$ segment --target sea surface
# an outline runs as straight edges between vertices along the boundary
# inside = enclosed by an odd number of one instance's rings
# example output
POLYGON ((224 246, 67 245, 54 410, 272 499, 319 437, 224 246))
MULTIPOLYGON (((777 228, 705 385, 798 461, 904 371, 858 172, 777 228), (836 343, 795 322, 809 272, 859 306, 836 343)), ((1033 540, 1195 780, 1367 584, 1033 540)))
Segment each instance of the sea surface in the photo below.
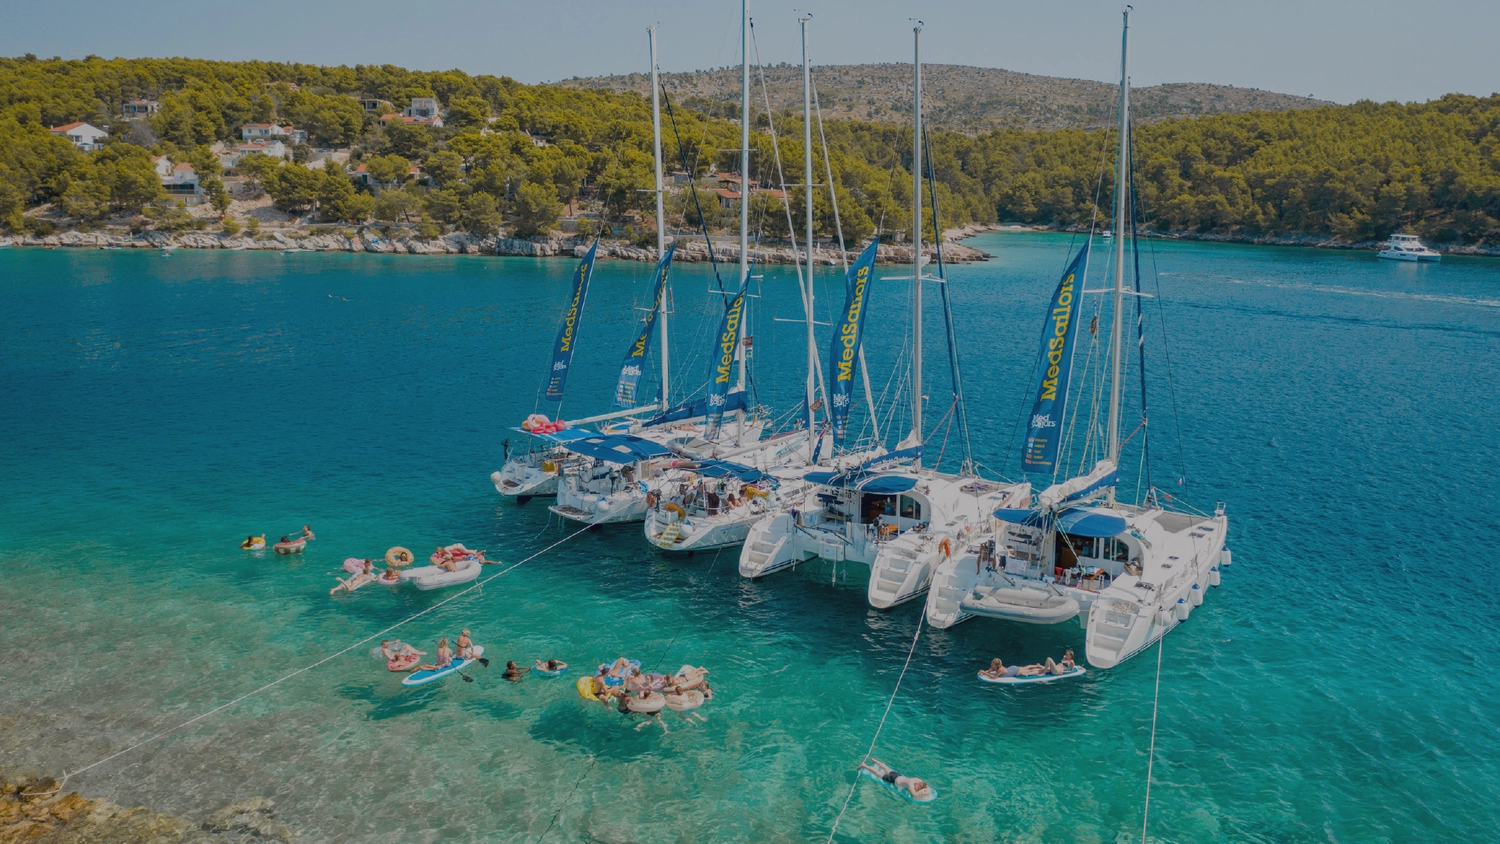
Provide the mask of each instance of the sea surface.
MULTIPOLYGON (((838 825, 838 841, 1134 841, 1141 835, 1158 652, 1049 688, 997 689, 973 676, 993 656, 1025 662, 1084 648, 1079 626, 1033 627, 980 620, 918 635, 920 602, 882 613, 866 606, 864 568, 816 562, 753 583, 738 577, 736 552, 663 559, 632 526, 574 534, 541 505, 502 504, 488 477, 524 436, 509 429, 539 406, 538 395, 573 261, 510 258, 0 250, 0 655, 0 771, 74 771, 322 660, 451 596, 375 587, 330 599, 342 559, 461 541, 511 563, 563 543, 396 631, 425 649, 466 626, 501 664, 411 691, 361 646, 75 777, 70 789, 200 820, 229 801, 267 795, 303 841, 826 841, 910 651, 911 659, 874 754, 937 787, 938 801, 919 807, 861 782, 838 825), (671 716, 668 735, 577 697, 576 672, 624 653, 652 669, 707 665, 716 691, 700 727, 671 716), (318 538, 290 559, 237 550, 247 533, 289 534, 308 522, 318 538), (543 656, 573 663, 569 676, 502 682, 499 665, 543 656)), ((1500 508, 1500 260, 1447 257, 1439 266, 1383 263, 1369 253, 1159 242, 1142 246, 1153 482, 1199 508, 1226 503, 1235 564, 1161 651, 1149 836, 1158 841, 1335 842, 1494 841, 1500 824, 1500 612, 1494 567, 1500 508)), ((996 258, 949 271, 975 457, 989 473, 1019 474, 1018 430, 1047 298, 1075 242, 1065 234, 997 233, 972 240, 996 258)), ((608 261, 597 268, 562 415, 603 413, 650 286, 650 266, 608 261)), ((799 398, 803 345, 791 269, 768 266, 754 288, 755 388, 760 400, 788 413, 799 398)), ((699 388, 720 296, 710 268, 689 264, 674 270, 673 398, 699 388)), ((880 393, 902 353, 910 301, 900 268, 880 268, 869 306, 870 370, 880 393)), ((954 466, 961 436, 939 424, 951 403, 935 285, 928 285, 928 430, 954 466)), ((839 303, 842 278, 820 277, 819 321, 839 303)), ((1108 284, 1102 247, 1091 265, 1090 290, 1108 284)), ((1125 490, 1138 490, 1138 452, 1127 452, 1125 490)))

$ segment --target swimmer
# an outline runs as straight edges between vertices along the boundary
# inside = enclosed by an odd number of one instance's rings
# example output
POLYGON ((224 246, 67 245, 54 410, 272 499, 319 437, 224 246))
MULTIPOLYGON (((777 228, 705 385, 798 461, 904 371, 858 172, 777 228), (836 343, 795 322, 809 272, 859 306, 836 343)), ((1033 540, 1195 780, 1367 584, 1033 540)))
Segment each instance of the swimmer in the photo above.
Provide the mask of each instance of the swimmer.
POLYGON ((910 795, 914 799, 925 802, 933 798, 933 794, 929 785, 919 778, 902 776, 881 761, 872 759, 870 764, 861 763, 859 768, 870 772, 882 781, 894 786, 910 795))
POLYGON ((567 663, 554 659, 549 659, 544 662, 539 659, 535 661, 535 668, 538 670, 543 670, 551 672, 559 671, 567 668, 567 663))
POLYGON ((529 669, 522 669, 518 667, 514 661, 507 661, 505 672, 502 675, 503 679, 513 682, 519 682, 523 679, 525 674, 529 669))
POLYGON ((243 549, 254 549, 265 546, 265 535, 249 535, 245 541, 240 547, 243 549))
POLYGON ((310 541, 314 540, 315 536, 311 530, 309 525, 304 525, 301 538, 310 541))

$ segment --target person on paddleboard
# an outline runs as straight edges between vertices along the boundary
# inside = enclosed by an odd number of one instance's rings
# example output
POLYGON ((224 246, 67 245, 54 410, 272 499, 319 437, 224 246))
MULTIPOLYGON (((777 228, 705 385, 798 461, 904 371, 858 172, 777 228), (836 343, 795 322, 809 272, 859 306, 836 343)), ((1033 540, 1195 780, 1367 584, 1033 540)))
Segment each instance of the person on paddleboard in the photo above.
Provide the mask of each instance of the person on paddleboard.
POLYGON ((466 627, 457 638, 455 644, 457 652, 457 657, 461 660, 474 658, 473 649, 473 643, 470 637, 470 630, 466 627))
POLYGON ((449 648, 448 639, 445 637, 441 637, 436 652, 436 664, 425 664, 418 667, 418 671, 432 671, 441 670, 450 666, 453 661, 453 651, 449 648))

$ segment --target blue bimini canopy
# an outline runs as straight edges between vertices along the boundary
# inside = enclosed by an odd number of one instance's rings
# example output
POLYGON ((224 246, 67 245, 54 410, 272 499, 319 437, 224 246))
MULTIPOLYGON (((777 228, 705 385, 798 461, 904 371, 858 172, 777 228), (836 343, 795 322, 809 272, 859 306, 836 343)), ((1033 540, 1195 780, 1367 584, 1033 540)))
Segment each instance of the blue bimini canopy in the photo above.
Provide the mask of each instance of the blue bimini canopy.
POLYGON ((708 478, 722 478, 733 476, 745 483, 753 483, 769 477, 758 469, 724 460, 710 459, 711 460, 692 461, 691 465, 680 464, 675 468, 682 468, 708 478))
POLYGON ((915 478, 907 475, 866 473, 856 471, 843 474, 836 474, 832 472, 815 472, 805 475, 804 479, 817 485, 846 489, 852 489, 868 494, 891 495, 909 491, 918 484, 915 478))
MULTIPOLYGON (((1076 536, 1098 538, 1114 537, 1127 532, 1128 522, 1115 512, 1103 508, 1081 507, 1071 507, 1057 513, 1051 526, 1057 530, 1076 536)), ((1032 527, 1048 527, 1046 512, 1037 510, 1001 508, 992 513, 996 518, 1010 523, 1032 527)))
POLYGON ((592 434, 586 437, 562 442, 562 446, 569 451, 587 457, 615 464, 628 464, 655 458, 671 456, 672 452, 661 445, 652 441, 630 435, 608 435, 592 434))

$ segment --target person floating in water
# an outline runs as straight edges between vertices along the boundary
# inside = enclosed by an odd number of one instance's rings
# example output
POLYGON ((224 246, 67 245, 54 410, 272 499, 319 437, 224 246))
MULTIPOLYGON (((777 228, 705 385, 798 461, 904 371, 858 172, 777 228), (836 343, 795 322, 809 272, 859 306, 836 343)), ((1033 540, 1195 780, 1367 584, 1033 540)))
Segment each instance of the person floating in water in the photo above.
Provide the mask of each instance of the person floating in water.
POLYGON ((538 658, 535 662, 535 669, 550 672, 557 672, 567 668, 567 663, 554 659, 549 659, 544 662, 538 658))
POLYGON ((302 530, 301 538, 308 541, 314 540, 315 536, 311 530, 309 525, 305 524, 302 530))
POLYGON ((378 576, 373 572, 373 564, 371 560, 367 559, 362 562, 362 570, 346 581, 339 579, 339 584, 329 590, 331 596, 342 590, 350 592, 376 580, 378 576))
POLYGON ((1005 677, 1020 677, 1035 676, 1047 673, 1046 667, 1040 664, 1035 664, 1024 666, 1015 665, 1005 666, 1000 658, 994 658, 989 668, 980 671, 981 674, 991 679, 999 679, 1005 677))
POLYGON ((934 796, 930 786, 923 779, 903 776, 881 761, 872 759, 868 765, 863 763, 859 766, 861 770, 868 771, 878 779, 906 793, 916 800, 923 802, 930 801, 934 796))
POLYGON ((525 674, 529 669, 522 669, 518 667, 514 661, 507 661, 505 672, 502 675, 503 679, 513 682, 519 682, 523 679, 525 674))
POLYGON ((241 549, 252 550, 257 550, 265 548, 265 535, 249 535, 245 541, 240 545, 241 549))

